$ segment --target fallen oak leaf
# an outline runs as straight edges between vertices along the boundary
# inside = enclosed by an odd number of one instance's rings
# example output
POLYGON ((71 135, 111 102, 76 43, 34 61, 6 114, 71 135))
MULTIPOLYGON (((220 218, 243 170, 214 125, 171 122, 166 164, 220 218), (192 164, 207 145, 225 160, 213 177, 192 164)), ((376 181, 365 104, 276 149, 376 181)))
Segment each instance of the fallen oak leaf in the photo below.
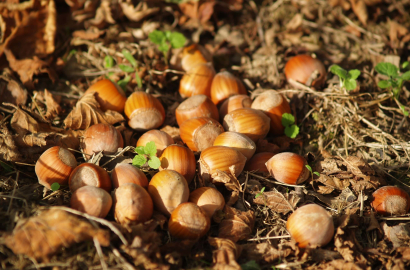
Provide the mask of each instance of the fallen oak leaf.
MULTIPOLYGON (((302 197, 296 193, 287 193, 283 194, 275 189, 271 191, 264 192, 259 196, 253 200, 254 203, 262 205, 265 205, 274 211, 278 213, 286 214, 289 212, 294 210, 299 202, 301 201, 302 197)), ((254 192, 255 196, 259 192, 254 192)))
POLYGON ((241 269, 240 265, 236 261, 239 257, 242 251, 242 247, 236 244, 232 240, 220 238, 209 237, 208 240, 209 244, 215 248, 213 251, 213 269, 236 269, 240 270, 241 269))
POLYGON ((222 238, 226 238, 231 240, 235 242, 240 241, 238 240, 248 239, 252 233, 255 221, 255 216, 253 211, 249 210, 245 212, 226 205, 223 210, 225 217, 221 222, 219 226, 219 232, 218 237, 222 238))
POLYGON ((112 125, 119 122, 124 121, 124 117, 119 113, 114 111, 108 110, 105 112, 102 111, 99 104, 95 98, 95 92, 91 92, 86 94, 78 101, 76 105, 66 118, 64 122, 66 128, 70 128, 75 130, 80 129, 86 129, 92 125, 100 123, 112 125))
POLYGON ((24 254, 29 257, 42 260, 48 262, 51 256, 59 251, 64 247, 67 248, 74 244, 95 238, 103 246, 109 246, 110 243, 109 232, 105 230, 93 227, 89 222, 81 220, 77 217, 62 210, 50 208, 52 209, 44 211, 37 216, 32 217, 19 221, 13 232, 5 237, 5 245, 9 248, 16 254, 24 254))

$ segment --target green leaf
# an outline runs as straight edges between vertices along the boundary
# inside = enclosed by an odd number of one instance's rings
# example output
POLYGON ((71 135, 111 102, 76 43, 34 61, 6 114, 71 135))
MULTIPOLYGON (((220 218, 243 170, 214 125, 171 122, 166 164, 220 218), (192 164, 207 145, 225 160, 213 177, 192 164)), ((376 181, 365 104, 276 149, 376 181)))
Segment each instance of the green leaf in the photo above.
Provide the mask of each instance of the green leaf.
POLYGON ((106 57, 105 55, 104 62, 104 67, 107 68, 112 68, 114 65, 114 61, 113 57, 112 57, 108 55, 106 57))
POLYGON ((295 119, 293 115, 289 113, 284 113, 281 120, 282 124, 284 127, 292 125, 295 121, 295 119))
POLYGON ((168 38, 171 44, 172 48, 180 48, 184 46, 186 41, 186 39, 184 35, 178 32, 175 32, 171 33, 171 34, 169 38, 168 38))
POLYGON ((378 87, 379 87, 383 89, 387 88, 391 86, 391 82, 386 80, 381 80, 380 82, 379 80, 378 87))
POLYGON ((292 139, 296 138, 296 137, 299 133, 299 127, 295 125, 290 125, 292 126, 286 126, 285 128, 285 132, 284 130, 285 135, 292 139))
POLYGON ((132 165, 139 167, 143 166, 147 161, 147 159, 142 155, 137 155, 133 157, 132 165))
POLYGON ((334 74, 340 77, 341 78, 345 79, 347 78, 347 74, 348 74, 346 70, 337 65, 333 65, 330 67, 330 71, 334 74))
POLYGON ((3 163, 0 159, 0 166, 7 172, 11 172, 15 169, 13 167, 4 162, 3 163))
POLYGON ((135 152, 141 155, 144 155, 145 153, 145 147, 143 146, 139 146, 135 148, 135 152))
POLYGON ((401 79, 404 81, 410 81, 410 71, 409 71, 405 72, 405 73, 401 75, 401 79))
POLYGON ((121 70, 127 73, 134 72, 134 68, 126 65, 120 64, 119 67, 121 70))
POLYGON ((136 59, 135 59, 131 53, 124 49, 123 51, 122 49, 122 53, 125 58, 129 61, 134 68, 138 66, 136 59))
POLYGON ((382 63, 378 63, 375 67, 375 70, 379 73, 385 75, 393 77, 398 75, 398 68, 394 65, 390 63, 384 62, 380 62, 382 63))
POLYGON ((409 61, 405 61, 402 65, 402 69, 406 69, 410 64, 410 62, 409 61))
POLYGON ((51 185, 51 189, 52 191, 56 191, 59 190, 60 186, 60 184, 56 182, 51 185))
POLYGON ((158 169, 160 167, 161 163, 158 157, 154 156, 150 156, 150 160, 148 161, 148 165, 153 169, 158 169))
POLYGON ((167 30, 167 31, 164 32, 166 39, 169 40, 171 39, 171 36, 172 32, 167 30))
POLYGON ((245 263, 240 266, 242 270, 261 270, 260 266, 257 264, 255 260, 250 260, 252 261, 249 261, 245 263))
POLYGON ((351 80, 352 79, 356 79, 360 76, 361 72, 357 69, 352 69, 354 70, 350 70, 348 73, 348 74, 351 80))
POLYGON ((157 152, 156 146, 154 141, 151 141, 147 143, 145 147, 145 154, 146 154, 150 156, 155 156, 157 152))
POLYGON ((149 34, 149 38, 151 42, 158 45, 162 44, 165 40, 166 38, 164 32, 157 30, 155 30, 149 34))
POLYGON ((409 112, 406 110, 404 105, 400 105, 400 109, 402 110, 404 116, 409 116, 409 112))
POLYGON ((312 174, 312 169, 310 165, 305 165, 305 166, 312 174))
POLYGON ((346 90, 351 91, 355 89, 357 85, 357 83, 355 79, 347 79, 346 81, 345 79, 344 85, 346 89, 346 90))
POLYGON ((161 52, 168 52, 170 48, 169 43, 168 45, 165 41, 164 43, 161 43, 158 48, 161 52))
POLYGON ((118 81, 117 84, 124 90, 126 90, 126 87, 128 83, 131 79, 131 77, 129 76, 127 76, 123 79, 118 81))
POLYGON ((135 77, 137 82, 138 88, 140 88, 141 90, 142 86, 142 81, 139 75, 138 71, 135 72, 135 77))
POLYGON ((262 188, 259 193, 258 192, 255 196, 255 199, 262 195, 265 189, 265 187, 262 187, 262 188))
POLYGON ((313 172, 313 174, 319 176, 320 178, 320 173, 316 172, 313 172))

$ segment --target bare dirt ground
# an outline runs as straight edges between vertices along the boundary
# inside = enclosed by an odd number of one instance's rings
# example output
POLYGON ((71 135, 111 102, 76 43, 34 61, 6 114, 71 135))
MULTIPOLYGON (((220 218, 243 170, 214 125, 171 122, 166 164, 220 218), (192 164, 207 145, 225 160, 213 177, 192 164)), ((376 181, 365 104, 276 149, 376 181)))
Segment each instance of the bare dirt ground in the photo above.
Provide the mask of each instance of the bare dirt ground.
MULTIPOLYGON (((395 184, 410 193, 409 161, 410 137, 408 112, 410 108, 410 84, 405 82, 398 97, 394 97, 390 88, 382 89, 377 84, 387 78, 374 70, 379 62, 387 62, 399 66, 410 59, 410 0, 287 0, 245 1, 239 0, 186 2, 182 1, 74 0, 8 0, 0 4, 0 263, 2 269, 329 269, 410 269, 410 219, 408 215, 382 217, 371 208, 372 193, 380 186, 395 184), (181 32, 187 39, 187 43, 200 43, 212 53, 215 71, 228 70, 242 80, 251 98, 255 97, 265 89, 276 89, 288 99, 300 131, 296 138, 270 136, 258 143, 258 152, 290 151, 304 156, 318 175, 314 175, 300 187, 282 185, 267 175, 243 171, 235 184, 219 187, 229 206, 213 222, 208 234, 197 241, 181 241, 170 236, 167 230, 167 218, 157 212, 149 222, 127 228, 116 223, 111 214, 105 220, 91 217, 69 209, 71 193, 67 186, 54 191, 44 189, 37 181, 34 165, 39 156, 53 144, 75 149, 78 163, 85 162, 78 148, 83 131, 92 123, 105 121, 115 125, 122 133, 126 145, 134 146, 141 133, 130 130, 121 114, 108 115, 99 109, 95 99, 76 106, 77 102, 91 84, 105 77, 117 82, 121 80, 128 96, 137 89, 147 91, 159 99, 166 109, 165 130, 178 138, 174 109, 183 101, 178 92, 179 82, 184 72, 176 67, 179 49, 171 49, 166 57, 147 36, 154 30, 181 32), (328 245, 318 248, 299 248, 286 229, 286 221, 294 210, 307 203, 318 203, 332 214, 335 226, 335 235, 328 245), (292 56, 303 53, 317 56, 327 68, 336 64, 347 70, 356 69, 362 71, 352 92, 340 87, 338 76, 328 72, 324 86, 317 89, 298 83, 294 85, 287 83, 283 67, 292 56), (17 224, 32 216, 36 217, 19 236, 10 237, 17 224), (132 67, 124 55, 126 49, 137 61, 133 72, 125 72, 121 65, 132 67), (405 224, 393 238, 388 235, 389 227, 405 224), (11 246, 19 245, 20 252, 12 252, 11 246), (74 115, 75 121, 67 121, 68 114, 74 115)), ((119 160, 133 157, 133 151, 127 149, 114 155, 98 157, 99 164, 110 171, 119 160)), ((191 191, 202 184, 197 176, 190 187, 191 191)), ((149 178, 157 171, 145 169, 149 178)))

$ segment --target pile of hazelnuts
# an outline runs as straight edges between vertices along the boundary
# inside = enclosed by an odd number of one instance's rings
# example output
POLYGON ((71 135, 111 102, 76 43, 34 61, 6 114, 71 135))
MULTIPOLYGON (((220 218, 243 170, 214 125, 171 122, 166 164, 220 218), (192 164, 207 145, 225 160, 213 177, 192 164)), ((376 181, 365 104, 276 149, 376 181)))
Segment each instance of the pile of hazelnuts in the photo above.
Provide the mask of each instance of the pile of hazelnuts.
MULTIPOLYGON (((126 163, 118 163, 110 174, 103 168, 91 163, 83 163, 77 166, 76 158, 69 150, 56 146, 45 151, 36 163, 35 170, 40 184, 50 189, 52 184, 68 185, 72 193, 71 207, 93 216, 105 218, 111 210, 117 222, 124 225, 137 224, 151 219, 154 208, 169 217, 168 229, 172 236, 182 239, 196 239, 205 235, 210 228, 212 216, 225 205, 224 197, 218 189, 211 187, 201 187, 190 192, 189 184, 196 176, 198 162, 198 173, 204 181, 214 182, 214 178, 221 172, 238 177, 244 169, 250 171, 268 172, 275 180, 292 185, 297 185, 307 180, 310 176, 305 158, 297 154, 287 152, 276 154, 265 152, 255 154, 257 141, 270 135, 283 135, 282 114, 291 112, 288 101, 279 93, 274 90, 267 90, 251 101, 242 82, 227 70, 216 74, 211 62, 211 55, 204 47, 194 44, 183 49, 180 57, 181 68, 186 72, 180 83, 179 93, 185 100, 175 110, 176 120, 180 128, 180 138, 186 146, 176 144, 170 135, 157 129, 164 123, 165 111, 160 101, 150 94, 140 91, 134 92, 127 98, 121 88, 109 80, 101 80, 91 86, 86 92, 94 92, 102 110, 112 110, 126 114, 129 127, 144 134, 139 138, 136 146, 144 146, 149 142, 155 142, 161 165, 158 171, 149 182, 145 173, 136 167, 126 163), (200 154, 197 162, 195 152, 200 154)), ((287 220, 287 229, 300 247, 325 245, 333 239, 334 227, 332 216, 322 207, 314 203, 298 208, 287 220)), ((103 123, 90 126, 85 132, 81 149, 87 159, 95 153, 113 154, 125 146, 120 132, 114 127, 103 123)), ((325 82, 326 70, 320 60, 301 54, 290 59, 285 68, 287 78, 304 84, 313 72, 318 73, 311 85, 316 86, 325 82)), ((381 214, 405 214, 409 209, 409 195, 396 187, 383 187, 374 193, 373 208, 381 214)))

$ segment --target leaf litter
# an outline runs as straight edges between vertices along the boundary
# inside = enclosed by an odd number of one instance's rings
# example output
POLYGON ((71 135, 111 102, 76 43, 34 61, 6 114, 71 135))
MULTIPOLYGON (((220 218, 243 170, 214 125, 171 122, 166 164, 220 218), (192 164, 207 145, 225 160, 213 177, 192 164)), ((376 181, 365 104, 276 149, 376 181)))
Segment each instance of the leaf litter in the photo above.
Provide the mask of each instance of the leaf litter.
MULTIPOLYGON (((219 214, 219 224, 213 225, 209 238, 194 242, 180 242, 167 236, 166 221, 159 226, 154 222, 132 228, 120 228, 130 244, 122 244, 110 226, 111 247, 104 247, 104 239, 97 240, 102 247, 102 253, 97 252, 97 245, 90 245, 93 236, 76 238, 84 232, 94 232, 94 223, 63 215, 66 222, 80 222, 81 226, 66 229, 73 238, 42 250, 25 250, 26 254, 65 268, 84 268, 80 261, 86 262, 87 268, 121 265, 130 269, 137 267, 152 269, 211 267, 215 269, 237 269, 254 266, 262 268, 274 266, 278 269, 369 269, 380 266, 392 269, 404 269, 410 266, 410 255, 407 217, 388 217, 383 219, 372 213, 370 208, 371 192, 385 184, 398 185, 409 191, 408 154, 410 137, 408 120, 387 92, 377 88, 377 82, 384 79, 372 70, 378 62, 390 62, 396 65, 409 58, 406 52, 409 45, 408 1, 393 3, 378 0, 326 1, 267 1, 260 3, 236 0, 226 1, 186 1, 176 4, 158 0, 140 2, 135 5, 130 1, 31 1, 8 1, 0 4, 0 64, 2 68, 0 82, 0 156, 2 164, 0 177, 2 197, 0 217, 8 222, 8 231, 19 220, 13 233, 17 235, 21 229, 44 232, 46 221, 40 215, 22 219, 35 213, 39 204, 68 205, 70 194, 65 188, 45 196, 22 196, 35 187, 35 175, 31 167, 20 163, 33 163, 44 150, 55 144, 77 149, 83 130, 95 123, 121 124, 125 118, 113 112, 102 112, 93 95, 81 96, 95 78, 108 77, 116 81, 128 75, 117 67, 125 61, 121 52, 125 49, 135 56, 140 69, 139 76, 150 92, 159 97, 167 110, 167 126, 162 128, 179 142, 179 129, 174 127, 174 108, 182 101, 177 95, 179 71, 170 69, 147 39, 151 31, 167 29, 182 32, 191 40, 203 44, 214 53, 214 64, 218 70, 228 68, 241 77, 250 91, 256 93, 261 89, 277 89, 289 99, 300 131, 295 139, 284 137, 270 137, 257 143, 258 152, 294 151, 303 154, 312 152, 317 156, 309 161, 316 174, 302 187, 283 186, 265 175, 256 173, 234 177, 225 171, 215 175, 218 189, 224 188, 229 204, 219 214), (332 64, 362 71, 356 91, 347 93, 339 91, 337 78, 329 76, 324 91, 316 91, 304 86, 288 86, 282 71, 287 59, 298 53, 314 54, 328 66, 332 64), (299 206, 313 202, 325 206, 333 215, 337 229, 332 243, 320 249, 301 249, 290 239, 285 227, 287 216, 299 206), (104 67, 104 60, 109 55, 113 60, 113 67, 104 67), (69 32, 57 31, 64 24, 69 32), (267 189, 255 199, 262 186, 267 189)), ((0 247, 0 260, 3 266, 22 268, 9 250, 0 247)), ((408 111, 410 93, 405 83, 400 101, 408 111)), ((122 125, 121 130, 132 146, 138 136, 122 125)), ((128 93, 138 86, 134 73, 125 88, 128 93)), ((29 259, 22 258, 24 265, 34 264, 29 259)))

